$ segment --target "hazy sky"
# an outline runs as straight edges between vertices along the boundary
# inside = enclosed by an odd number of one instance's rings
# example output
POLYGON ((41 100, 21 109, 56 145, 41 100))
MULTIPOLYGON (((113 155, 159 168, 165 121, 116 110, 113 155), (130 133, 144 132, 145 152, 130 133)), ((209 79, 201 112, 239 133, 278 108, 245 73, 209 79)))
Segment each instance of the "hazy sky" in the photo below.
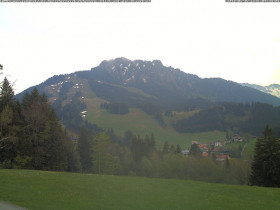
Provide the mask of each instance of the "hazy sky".
POLYGON ((11 81, 15 81, 15 88, 17 93, 29 87, 40 83, 54 75, 69 73, 79 70, 87 70, 100 64, 102 60, 123 57, 130 59, 161 60, 164 65, 180 69, 185 72, 195 74, 201 77, 220 77, 228 80, 266 85, 272 83, 280 83, 280 3, 226 3, 222 0, 152 0, 152 3, 0 3, 0 62, 4 67, 4 71, 11 81))

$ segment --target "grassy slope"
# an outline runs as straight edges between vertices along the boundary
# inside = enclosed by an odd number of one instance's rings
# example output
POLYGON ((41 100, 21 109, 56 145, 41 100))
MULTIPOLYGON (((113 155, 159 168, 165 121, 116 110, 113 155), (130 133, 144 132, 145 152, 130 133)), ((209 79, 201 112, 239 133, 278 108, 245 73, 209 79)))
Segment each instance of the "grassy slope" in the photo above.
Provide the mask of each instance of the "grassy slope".
POLYGON ((279 209, 280 203, 280 189, 214 184, 192 181, 142 178, 138 177, 125 177, 67 173, 53 172, 18 170, 2 170, 0 172, 0 201, 11 203, 30 209, 216 209, 279 209))
MULTIPOLYGON (((180 144, 183 149, 191 147, 190 146, 191 141, 195 140, 203 143, 211 141, 214 141, 225 138, 225 133, 217 131, 213 132, 195 133, 179 133, 175 131, 171 125, 173 119, 169 119, 165 118, 168 126, 164 128, 160 126, 152 116, 148 115, 142 111, 138 109, 132 108, 129 113, 125 115, 121 115, 111 114, 104 110, 100 109, 100 104, 106 101, 99 98, 90 90, 88 86, 85 86, 83 90, 83 94, 85 102, 87 106, 87 114, 86 118, 88 121, 96 124, 102 128, 106 129, 109 128, 114 128, 115 133, 120 136, 123 136, 126 131, 131 130, 134 134, 139 135, 143 137, 147 134, 150 135, 154 133, 159 148, 162 148, 164 142, 167 141, 171 144, 180 144)), ((175 118, 185 117, 189 115, 189 113, 176 113, 175 118)))
POLYGON ((242 158, 245 159, 253 159, 254 155, 255 144, 256 144, 257 139, 253 139, 249 141, 246 145, 243 152, 242 158))

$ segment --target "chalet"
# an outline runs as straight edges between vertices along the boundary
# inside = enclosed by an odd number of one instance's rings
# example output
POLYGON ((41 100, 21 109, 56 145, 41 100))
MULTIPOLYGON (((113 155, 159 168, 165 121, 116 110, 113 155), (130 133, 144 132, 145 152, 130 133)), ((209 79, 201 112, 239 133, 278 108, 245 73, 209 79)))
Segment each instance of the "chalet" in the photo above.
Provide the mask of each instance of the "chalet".
POLYGON ((208 157, 208 152, 204 151, 203 153, 202 151, 202 156, 204 157, 208 157))
POLYGON ((200 144, 196 141, 192 141, 192 144, 200 144))
POLYGON ((226 161, 224 160, 229 159, 229 155, 225 154, 221 155, 216 155, 216 160, 219 161, 226 161))
POLYGON ((245 137, 242 137, 237 134, 236 134, 232 137, 232 141, 235 142, 242 142, 244 138, 245 137))
POLYGON ((198 147, 199 147, 201 151, 206 151, 207 153, 208 149, 208 148, 206 144, 199 144, 198 147))
POLYGON ((219 139, 219 141, 215 142, 215 147, 219 147, 224 145, 222 143, 219 139))

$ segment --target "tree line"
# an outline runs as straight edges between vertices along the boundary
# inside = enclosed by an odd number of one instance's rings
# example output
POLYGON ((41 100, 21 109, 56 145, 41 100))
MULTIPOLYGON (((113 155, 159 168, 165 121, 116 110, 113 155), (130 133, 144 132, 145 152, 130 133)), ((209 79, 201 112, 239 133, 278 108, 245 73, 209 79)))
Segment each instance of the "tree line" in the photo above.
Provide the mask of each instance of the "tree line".
MULTIPOLYGON (((163 178, 189 179, 203 181, 220 183, 239 184, 248 184, 248 180, 250 169, 250 163, 239 159, 226 160, 225 162, 217 161, 215 156, 208 158, 203 158, 202 153, 196 152, 201 150, 191 149, 190 155, 187 157, 182 154, 180 145, 170 145, 166 141, 161 149, 156 148, 156 141, 154 135, 146 135, 144 138, 134 135, 128 130, 123 137, 111 137, 107 132, 102 132, 95 135, 90 135, 85 125, 83 126, 79 137, 77 150, 80 157, 82 172, 91 173, 131 176, 139 176, 163 178)), ((112 136, 112 130, 110 132, 112 136)))
POLYGON ((202 132, 218 130, 223 131, 232 130, 233 128, 241 132, 249 133, 253 135, 259 136, 267 123, 274 129, 276 136, 280 137, 280 106, 276 107, 271 105, 257 102, 249 104, 235 103, 226 102, 224 103, 216 104, 210 107, 201 110, 191 117, 179 120, 173 123, 174 129, 179 132, 202 132))

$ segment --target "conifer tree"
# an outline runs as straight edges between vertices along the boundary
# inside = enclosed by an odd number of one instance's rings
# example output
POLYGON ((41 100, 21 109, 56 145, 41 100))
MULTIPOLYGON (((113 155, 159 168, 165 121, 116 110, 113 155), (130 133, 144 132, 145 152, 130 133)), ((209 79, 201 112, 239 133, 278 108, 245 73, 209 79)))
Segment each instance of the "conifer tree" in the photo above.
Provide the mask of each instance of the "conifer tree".
POLYGON ((12 86, 6 77, 5 77, 2 83, 0 95, 0 162, 4 163, 4 167, 12 168, 14 160, 17 154, 17 149, 18 139, 15 132, 16 128, 13 124, 13 117, 14 93, 12 86))
POLYGON ((90 171, 92 167, 91 149, 90 146, 90 137, 87 130, 85 126, 83 125, 81 129, 79 138, 78 143, 78 153, 80 157, 80 160, 83 173, 84 172, 90 172, 90 171))
POLYGON ((180 145, 178 143, 176 147, 175 153, 180 154, 181 154, 181 150, 182 152, 180 145))
POLYGON ((190 155, 194 156, 194 157, 198 158, 202 157, 202 153, 200 149, 196 143, 193 143, 191 146, 190 151, 190 155))
POLYGON ((6 77, 5 77, 3 81, 1 86, 0 101, 0 111, 2 111, 6 105, 9 105, 11 107, 13 102, 14 92, 12 86, 6 77))
POLYGON ((250 179, 249 181, 251 185, 255 185, 269 187, 280 187, 280 178, 279 180, 280 174, 280 139, 275 138, 272 129, 266 125, 264 132, 264 137, 257 140, 255 147, 255 152, 254 159, 252 165, 252 169, 250 179))

